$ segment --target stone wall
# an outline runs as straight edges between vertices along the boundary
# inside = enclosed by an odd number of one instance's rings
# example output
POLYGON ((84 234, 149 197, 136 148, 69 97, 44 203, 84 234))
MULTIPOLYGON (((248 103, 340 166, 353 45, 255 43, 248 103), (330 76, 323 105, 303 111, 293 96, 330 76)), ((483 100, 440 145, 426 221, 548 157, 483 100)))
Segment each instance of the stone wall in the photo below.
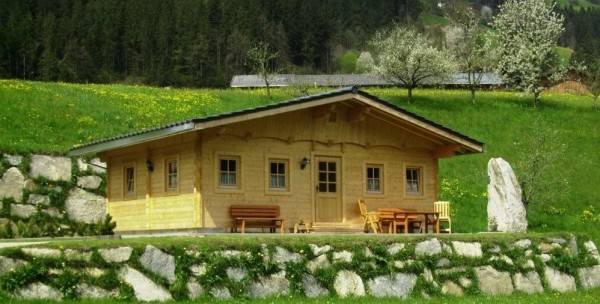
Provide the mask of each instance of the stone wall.
POLYGON ((327 243, 322 238, 307 236, 289 236, 258 239, 251 236, 232 239, 225 245, 222 237, 210 236, 203 238, 182 238, 170 242, 158 241, 163 247, 137 241, 133 246, 119 240, 97 246, 7 249, 0 252, 0 288, 11 297, 29 299, 51 299, 114 298, 144 301, 157 301, 211 298, 262 298, 286 296, 307 297, 362 297, 429 298, 447 294, 466 297, 471 294, 502 295, 518 292, 528 293, 561 292, 590 289, 600 286, 600 256, 594 242, 579 240, 572 236, 501 239, 484 242, 463 240, 453 236, 415 239, 372 236, 367 238, 349 237, 327 243))
POLYGON ((0 212, 0 238, 54 236, 75 235, 82 234, 89 235, 110 232, 110 221, 106 216, 105 183, 105 171, 106 165, 97 159, 93 159, 89 162, 82 159, 75 159, 42 155, 15 155, 0 153, 0 198, 2 205, 0 212))

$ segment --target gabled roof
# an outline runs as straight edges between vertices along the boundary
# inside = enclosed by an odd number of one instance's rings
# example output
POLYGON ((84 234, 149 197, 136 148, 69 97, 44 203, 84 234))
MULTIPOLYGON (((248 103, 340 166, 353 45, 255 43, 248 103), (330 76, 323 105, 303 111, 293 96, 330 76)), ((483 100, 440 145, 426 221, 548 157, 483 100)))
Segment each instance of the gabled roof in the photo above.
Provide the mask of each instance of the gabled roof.
MULTIPOLYGON (((378 76, 369 74, 342 74, 320 75, 275 74, 270 76, 270 86, 275 87, 283 87, 295 85, 323 86, 334 87, 357 86, 389 86, 394 85, 378 76)), ((230 87, 235 88, 247 88, 266 87, 264 79, 259 75, 234 75, 231 80, 230 87)), ((449 80, 441 82, 430 81, 423 85, 448 85, 459 86, 468 84, 468 73, 455 73, 449 80)), ((475 74, 481 77, 479 85, 486 86, 497 86, 503 83, 500 77, 494 73, 475 74)))
POLYGON ((68 155, 77 156, 97 153, 119 148, 138 144, 187 132, 191 132, 242 121, 254 119, 302 109, 311 108, 344 100, 352 100, 377 109, 397 119, 410 124, 416 128, 434 134, 459 147, 462 153, 474 153, 483 152, 483 143, 413 113, 400 108, 354 87, 345 88, 258 107, 227 113, 191 119, 108 138, 95 141, 71 148, 68 155))

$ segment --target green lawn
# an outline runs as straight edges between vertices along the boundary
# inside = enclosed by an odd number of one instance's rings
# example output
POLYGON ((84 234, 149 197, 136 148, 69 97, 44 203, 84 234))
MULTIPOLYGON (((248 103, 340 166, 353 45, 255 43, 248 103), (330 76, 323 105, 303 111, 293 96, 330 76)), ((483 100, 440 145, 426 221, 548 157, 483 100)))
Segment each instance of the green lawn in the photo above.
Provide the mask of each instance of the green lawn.
MULTIPOLYGON (((533 148, 528 137, 544 135, 565 146, 565 153, 554 162, 555 166, 548 174, 547 180, 565 179, 567 183, 553 187, 563 196, 531 206, 528 214, 530 230, 537 232, 554 231, 570 231, 589 234, 596 242, 600 241, 600 193, 597 188, 600 184, 598 144, 600 140, 600 113, 592 110, 592 100, 587 97, 564 94, 542 94, 542 105, 536 108, 532 107, 532 95, 501 91, 478 92, 478 104, 471 104, 469 92, 460 90, 417 89, 414 93, 414 103, 405 103, 406 90, 394 88, 364 88, 367 92, 485 143, 485 153, 441 160, 439 176, 442 183, 441 199, 452 201, 453 232, 479 232, 487 229, 486 199, 487 163, 491 157, 501 157, 514 164, 530 154, 533 148)), ((273 101, 265 97, 265 90, 215 89, 170 89, 117 85, 86 85, 0 80, 0 152, 43 152, 57 154, 65 153, 70 146, 188 118, 209 115, 258 106, 291 98, 296 93, 293 89, 273 89, 273 101)), ((313 88, 311 93, 319 92, 313 88)))
POLYGON ((573 2, 569 0, 556 0, 557 5, 562 8, 564 8, 568 6, 568 5, 572 5, 575 10, 586 9, 593 8, 600 9, 600 5, 592 3, 586 0, 579 0, 575 1, 578 3, 574 4, 570 4, 573 2))

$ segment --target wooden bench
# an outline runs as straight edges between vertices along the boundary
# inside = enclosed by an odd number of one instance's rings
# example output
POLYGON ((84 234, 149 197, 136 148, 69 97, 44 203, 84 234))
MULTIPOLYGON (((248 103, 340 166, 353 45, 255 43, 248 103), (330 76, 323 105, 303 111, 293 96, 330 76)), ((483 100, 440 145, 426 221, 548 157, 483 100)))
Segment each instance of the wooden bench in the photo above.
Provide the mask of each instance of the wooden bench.
POLYGON ((281 233, 284 233, 284 219, 279 217, 280 213, 280 207, 276 205, 232 205, 230 208, 230 212, 233 222, 232 230, 236 232, 238 228, 241 228, 241 233, 245 233, 246 228, 261 228, 264 233, 264 228, 268 228, 270 232, 275 232, 278 227, 281 233))

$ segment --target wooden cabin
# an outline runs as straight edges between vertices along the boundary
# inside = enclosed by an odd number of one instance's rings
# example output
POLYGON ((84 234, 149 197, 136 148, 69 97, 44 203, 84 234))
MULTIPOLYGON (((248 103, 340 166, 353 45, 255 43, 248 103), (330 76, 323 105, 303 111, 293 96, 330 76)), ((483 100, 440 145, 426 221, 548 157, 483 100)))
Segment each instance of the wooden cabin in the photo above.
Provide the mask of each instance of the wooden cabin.
POLYGON ((71 149, 70 156, 96 154, 107 163, 107 189, 108 211, 117 224, 116 231, 135 231, 189 229, 224 231, 233 225, 229 211, 230 205, 278 205, 288 228, 298 221, 344 225, 350 227, 362 227, 362 219, 356 202, 360 198, 367 199, 370 208, 391 207, 433 210, 433 202, 438 199, 438 159, 481 152, 484 145, 480 142, 395 106, 367 93, 352 87, 247 110, 189 120, 90 143, 71 149))

